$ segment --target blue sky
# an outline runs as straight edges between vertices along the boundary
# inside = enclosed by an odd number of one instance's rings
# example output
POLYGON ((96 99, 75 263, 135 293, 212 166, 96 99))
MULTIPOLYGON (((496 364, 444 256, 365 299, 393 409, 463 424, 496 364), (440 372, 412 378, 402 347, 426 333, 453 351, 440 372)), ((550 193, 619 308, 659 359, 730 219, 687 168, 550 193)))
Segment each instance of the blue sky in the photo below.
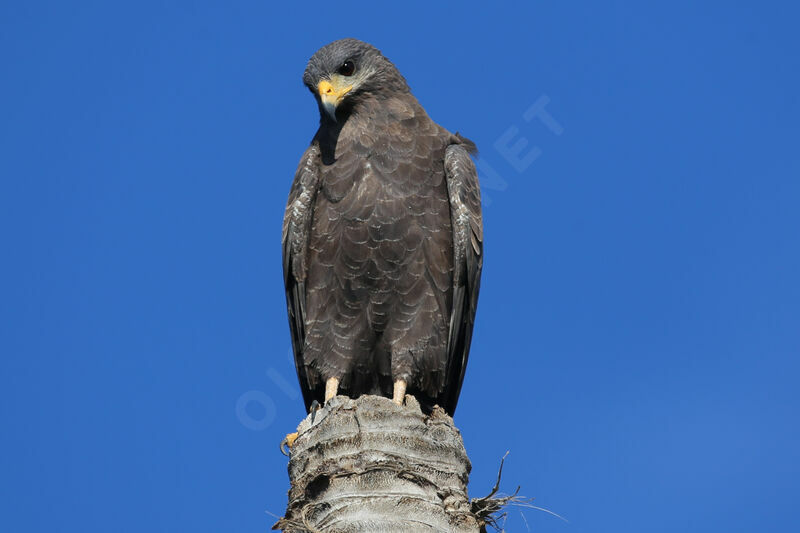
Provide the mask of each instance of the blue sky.
POLYGON ((798 237, 800 188, 800 39, 795 28, 799 9, 792 3, 686 2, 536 2, 492 8, 464 3, 448 8, 435 3, 272 5, 264 1, 200 2, 5 2, 1 7, 0 233, 4 254, 0 373, 3 377, 0 521, 3 531, 264 532, 284 510, 288 480, 278 442, 304 415, 290 356, 280 264, 280 222, 293 171, 317 124, 317 108, 300 81, 305 62, 320 45, 348 35, 372 42, 395 62, 432 118, 479 145, 485 200, 486 260, 473 349, 456 419, 473 463, 471 495, 489 492, 501 456, 510 449, 503 489, 520 491, 570 522, 530 509, 509 509, 507 530, 564 533, 798 531, 800 294, 798 237), (526 115, 535 104, 548 114, 526 115))

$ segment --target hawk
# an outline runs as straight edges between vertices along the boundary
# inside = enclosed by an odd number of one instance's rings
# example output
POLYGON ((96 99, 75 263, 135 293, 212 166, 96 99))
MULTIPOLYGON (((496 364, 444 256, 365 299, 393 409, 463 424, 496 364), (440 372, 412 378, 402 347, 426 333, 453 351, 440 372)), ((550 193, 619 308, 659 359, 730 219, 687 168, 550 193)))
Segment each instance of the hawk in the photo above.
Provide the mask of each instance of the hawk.
POLYGON ((320 111, 320 126, 301 159, 291 187, 283 223, 283 269, 294 358, 306 408, 342 393, 354 399, 363 394, 383 395, 402 405, 406 394, 413 395, 427 411, 437 404, 452 415, 455 411, 468 358, 476 310, 483 257, 483 237, 479 182, 470 154, 475 152, 474 143, 433 123, 396 67, 377 48, 356 39, 342 39, 324 46, 310 58, 302 80, 315 97, 320 111))

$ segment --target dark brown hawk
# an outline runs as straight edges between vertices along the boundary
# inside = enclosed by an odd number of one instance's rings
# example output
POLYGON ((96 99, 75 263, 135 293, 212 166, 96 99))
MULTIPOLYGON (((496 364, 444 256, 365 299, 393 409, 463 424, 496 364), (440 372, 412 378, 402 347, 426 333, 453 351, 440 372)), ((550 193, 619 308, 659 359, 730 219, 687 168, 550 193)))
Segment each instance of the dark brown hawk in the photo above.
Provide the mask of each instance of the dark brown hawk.
POLYGON ((430 119, 395 66, 371 45, 354 39, 342 39, 320 49, 310 59, 302 79, 318 102, 321 125, 300 162, 289 195, 283 226, 283 263, 290 327, 297 373, 307 409, 340 393, 354 398, 364 394, 387 395, 402 404, 406 393, 414 395, 427 410, 437 404, 454 414, 466 367, 475 316, 483 257, 481 203, 476 169, 469 155, 476 148, 470 141, 439 126, 430 119))

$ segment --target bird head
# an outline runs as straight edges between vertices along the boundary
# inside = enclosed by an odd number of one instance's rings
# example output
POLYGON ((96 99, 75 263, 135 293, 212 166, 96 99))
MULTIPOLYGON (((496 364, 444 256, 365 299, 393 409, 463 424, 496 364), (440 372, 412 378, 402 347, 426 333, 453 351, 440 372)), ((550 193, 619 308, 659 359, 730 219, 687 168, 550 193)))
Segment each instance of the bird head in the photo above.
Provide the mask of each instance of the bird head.
POLYGON ((356 39, 348 38, 335 41, 321 48, 310 58, 302 80, 318 101, 322 117, 326 115, 335 121, 339 121, 356 107, 358 102, 369 96, 377 97, 409 91, 407 83, 396 67, 373 46, 356 39))

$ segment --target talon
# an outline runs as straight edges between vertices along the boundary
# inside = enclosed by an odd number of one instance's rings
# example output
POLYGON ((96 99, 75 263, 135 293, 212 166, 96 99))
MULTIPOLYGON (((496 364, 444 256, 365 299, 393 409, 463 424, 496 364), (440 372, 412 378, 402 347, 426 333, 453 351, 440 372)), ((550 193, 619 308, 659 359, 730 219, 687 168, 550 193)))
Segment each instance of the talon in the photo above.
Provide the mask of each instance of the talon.
POLYGON ((317 400, 313 400, 310 407, 311 421, 312 426, 313 424, 315 419, 316 413, 321 407, 318 401, 317 400))
POLYGON ((282 454, 288 457, 289 456, 288 449, 292 447, 292 446, 299 435, 298 431, 293 433, 287 434, 285 438, 281 442, 279 447, 282 454))

